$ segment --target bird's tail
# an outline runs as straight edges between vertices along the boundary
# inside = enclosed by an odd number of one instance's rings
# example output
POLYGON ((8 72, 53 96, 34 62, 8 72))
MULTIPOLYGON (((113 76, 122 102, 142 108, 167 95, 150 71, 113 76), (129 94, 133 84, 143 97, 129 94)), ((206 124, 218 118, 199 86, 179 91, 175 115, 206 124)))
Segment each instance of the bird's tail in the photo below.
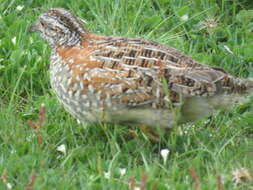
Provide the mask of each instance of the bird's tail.
POLYGON ((249 80, 247 80, 245 81, 246 91, 246 95, 249 96, 253 96, 253 81, 249 80))
POLYGON ((196 120, 201 119, 210 115, 216 110, 233 108, 231 107, 242 104, 247 103, 253 95, 253 81, 251 81, 243 79, 237 79, 237 81, 233 81, 238 84, 235 84, 237 89, 235 92, 213 95, 215 96, 205 97, 191 97, 186 99, 184 105, 183 104, 182 115, 183 117, 182 122, 184 122, 196 120))
POLYGON ((235 79, 235 85, 237 89, 234 89, 234 92, 232 92, 228 94, 223 94, 217 95, 217 97, 218 101, 217 101, 215 96, 208 99, 212 102, 214 107, 219 109, 223 108, 222 109, 230 108, 237 105, 243 104, 247 102, 248 102, 250 97, 253 96, 253 81, 246 79, 242 79, 239 78, 235 79))

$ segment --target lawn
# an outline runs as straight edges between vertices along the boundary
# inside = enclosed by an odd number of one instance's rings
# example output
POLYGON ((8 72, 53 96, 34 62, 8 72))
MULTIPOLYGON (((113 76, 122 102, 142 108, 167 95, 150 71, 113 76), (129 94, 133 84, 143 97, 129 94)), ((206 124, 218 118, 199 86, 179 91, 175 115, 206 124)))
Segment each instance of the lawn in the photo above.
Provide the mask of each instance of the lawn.
POLYGON ((73 1, 61 0, 0 0, 0 189, 50 190, 55 189, 113 189, 140 190, 149 189, 155 190, 214 189, 234 189, 249 190, 253 188, 253 97, 248 103, 229 110, 222 110, 203 120, 193 123, 176 127, 170 134, 164 135, 160 144, 151 142, 137 127, 132 127, 104 124, 88 125, 79 123, 62 108, 50 87, 48 73, 50 48, 46 42, 36 34, 27 33, 27 30, 41 12, 53 7, 61 7, 69 9, 87 22, 86 26, 91 32, 107 35, 140 37, 157 41, 174 47, 192 56, 197 60, 205 64, 220 67, 238 77, 253 78, 253 2, 249 0, 77 0, 73 1), (160 153, 169 150, 167 159, 160 153))

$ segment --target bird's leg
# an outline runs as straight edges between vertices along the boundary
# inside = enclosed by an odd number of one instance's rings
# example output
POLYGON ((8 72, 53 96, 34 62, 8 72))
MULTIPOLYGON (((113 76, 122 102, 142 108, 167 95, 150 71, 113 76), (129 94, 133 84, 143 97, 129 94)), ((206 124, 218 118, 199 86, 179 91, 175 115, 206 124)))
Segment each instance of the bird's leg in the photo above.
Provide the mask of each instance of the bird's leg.
POLYGON ((151 141, 156 143, 160 143, 160 137, 159 135, 155 130, 148 126, 144 125, 140 125, 140 129, 151 141))

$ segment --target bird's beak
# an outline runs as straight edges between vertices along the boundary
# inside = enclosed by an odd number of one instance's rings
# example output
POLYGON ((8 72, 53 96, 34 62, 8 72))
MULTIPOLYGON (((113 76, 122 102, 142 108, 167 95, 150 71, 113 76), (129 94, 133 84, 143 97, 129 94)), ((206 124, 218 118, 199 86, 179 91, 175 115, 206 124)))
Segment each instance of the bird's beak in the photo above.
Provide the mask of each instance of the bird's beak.
POLYGON ((38 32, 40 29, 40 24, 41 26, 40 22, 36 22, 34 23, 29 27, 28 32, 38 32))

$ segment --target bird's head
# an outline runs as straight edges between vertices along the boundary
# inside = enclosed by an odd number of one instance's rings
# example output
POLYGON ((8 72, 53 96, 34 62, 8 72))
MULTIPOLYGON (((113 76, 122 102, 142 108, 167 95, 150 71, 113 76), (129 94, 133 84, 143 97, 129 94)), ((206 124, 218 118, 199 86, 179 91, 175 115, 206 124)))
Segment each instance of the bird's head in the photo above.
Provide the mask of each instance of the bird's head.
POLYGON ((40 15, 38 21, 31 25, 29 31, 32 32, 36 32, 40 33, 41 36, 49 42, 52 47, 61 46, 71 46, 75 45, 80 44, 83 34, 87 32, 87 31, 83 26, 81 20, 67 10, 62 8, 54 8, 45 12, 40 15))

